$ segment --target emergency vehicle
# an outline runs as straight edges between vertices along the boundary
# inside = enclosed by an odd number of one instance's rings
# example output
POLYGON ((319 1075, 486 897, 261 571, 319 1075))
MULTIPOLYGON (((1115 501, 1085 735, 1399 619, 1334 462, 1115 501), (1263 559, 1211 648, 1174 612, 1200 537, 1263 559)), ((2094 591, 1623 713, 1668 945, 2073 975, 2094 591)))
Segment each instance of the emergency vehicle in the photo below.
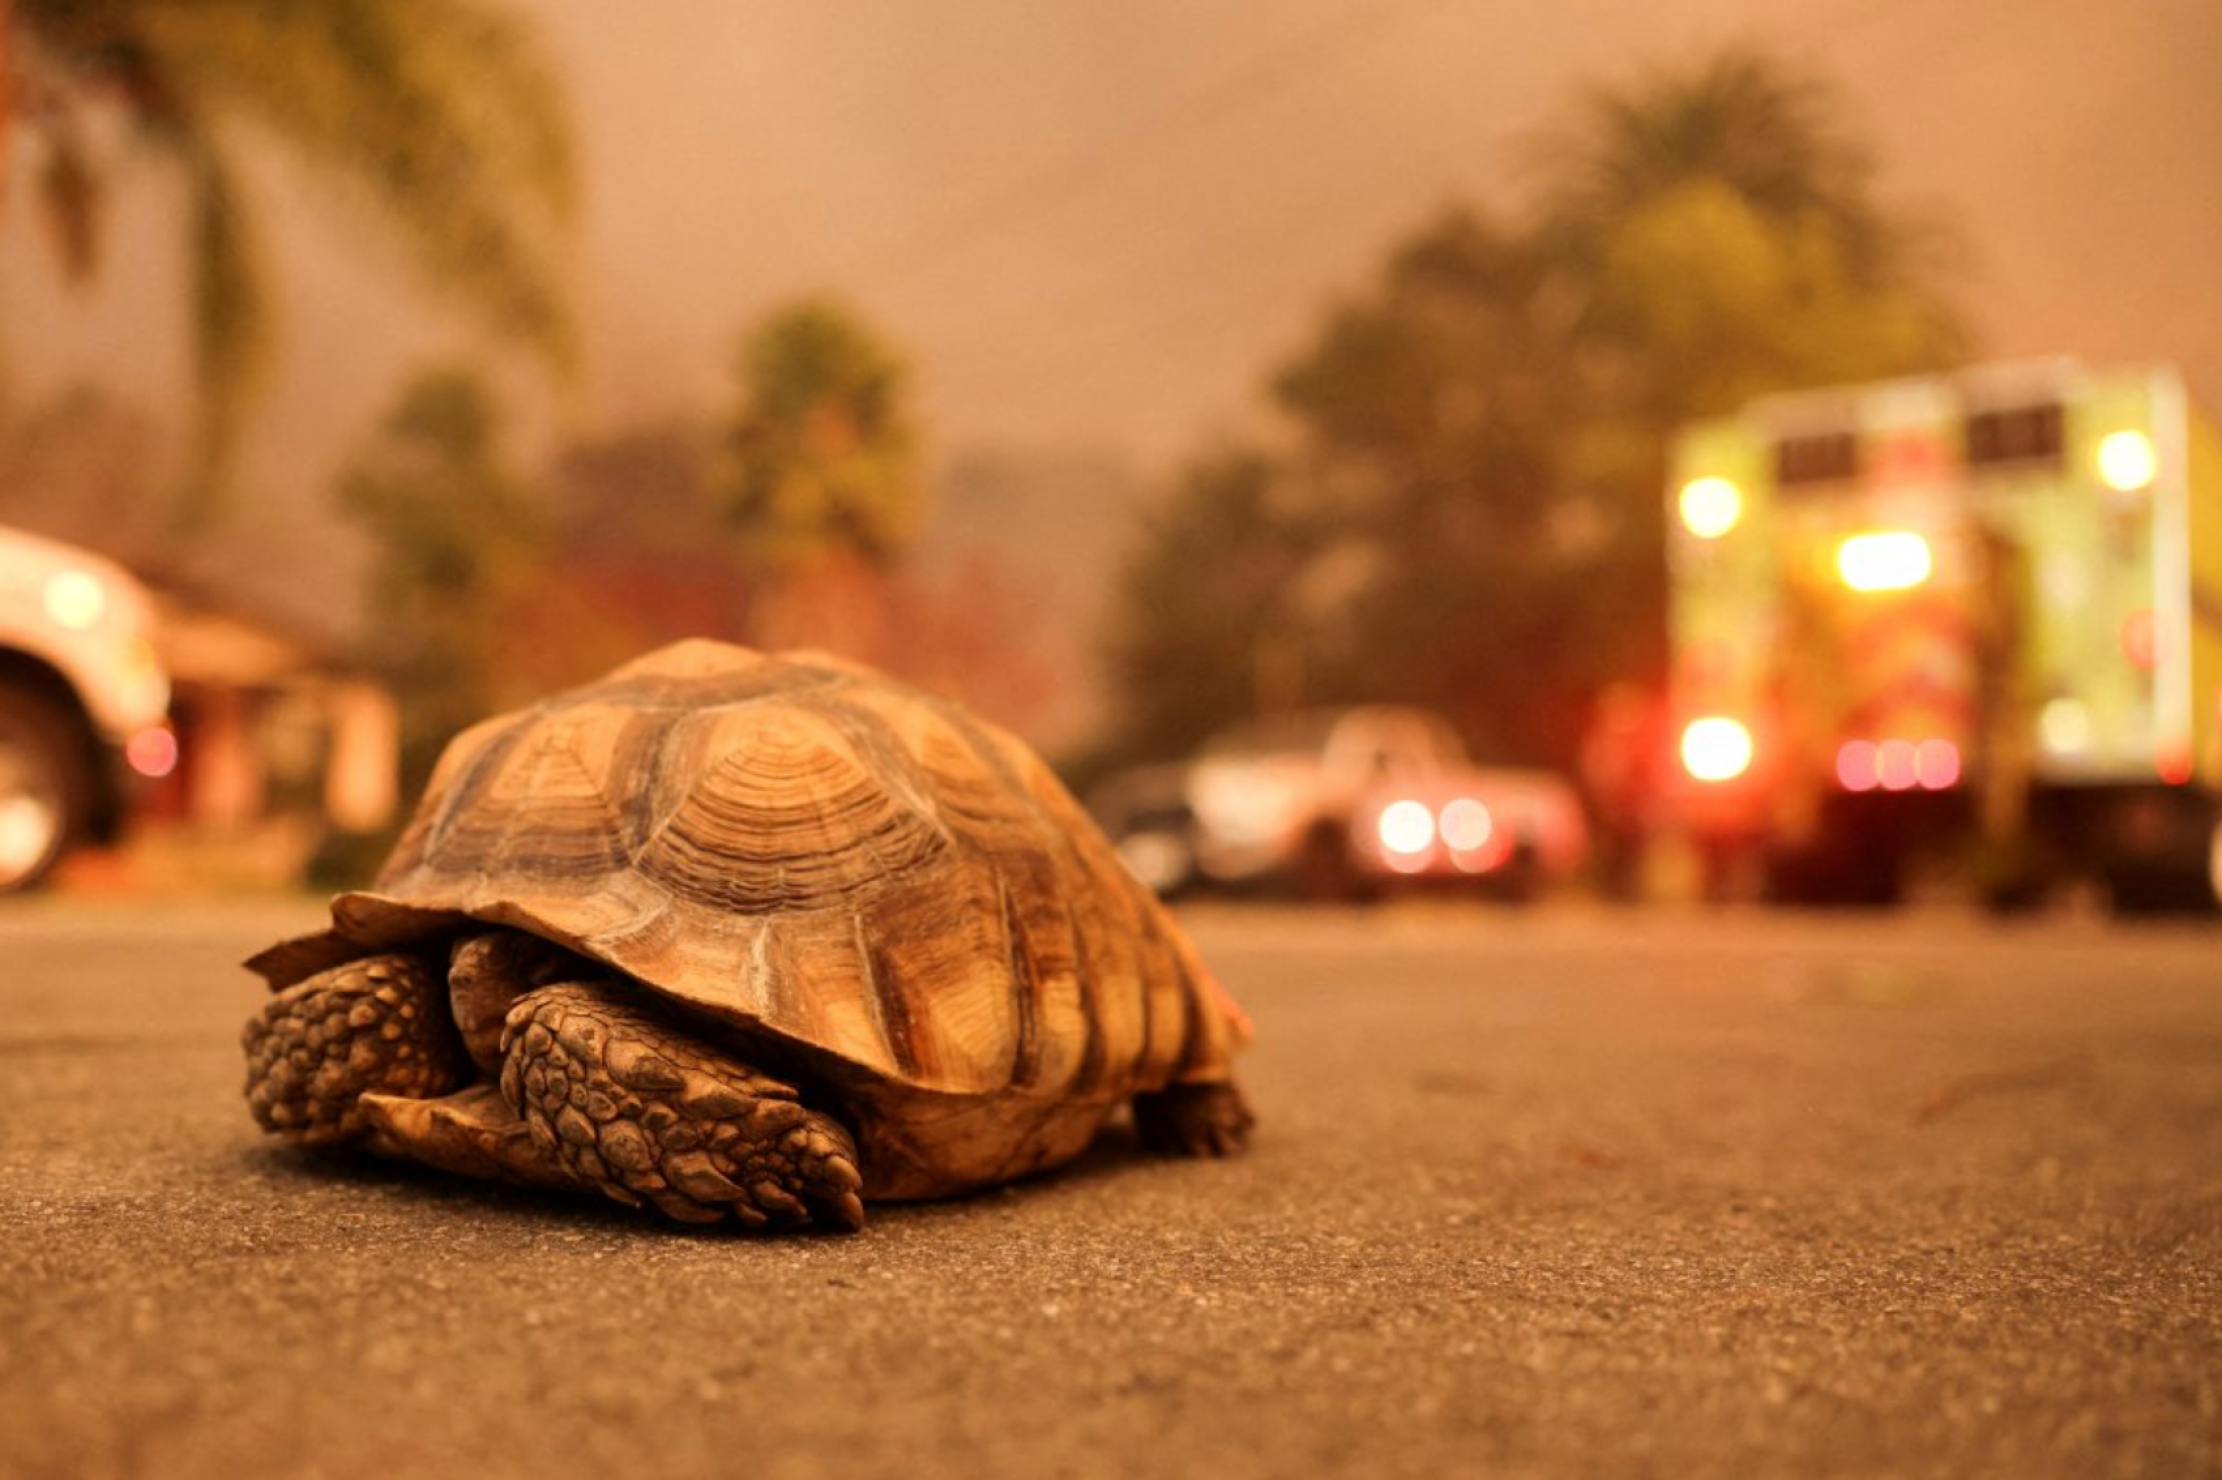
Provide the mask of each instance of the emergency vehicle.
POLYGON ((1956 373, 1768 397, 1733 416, 1687 427, 1672 447, 1668 519, 1673 757, 1667 821, 1705 860, 1716 888, 1757 879, 1779 897, 1888 901, 1923 864, 1975 881, 1997 902, 2031 897, 2078 875, 2103 884, 2121 909, 2213 903, 2222 846, 2215 824, 2222 755, 2222 442, 2171 369, 2093 370, 2069 359, 1979 365, 1956 373))

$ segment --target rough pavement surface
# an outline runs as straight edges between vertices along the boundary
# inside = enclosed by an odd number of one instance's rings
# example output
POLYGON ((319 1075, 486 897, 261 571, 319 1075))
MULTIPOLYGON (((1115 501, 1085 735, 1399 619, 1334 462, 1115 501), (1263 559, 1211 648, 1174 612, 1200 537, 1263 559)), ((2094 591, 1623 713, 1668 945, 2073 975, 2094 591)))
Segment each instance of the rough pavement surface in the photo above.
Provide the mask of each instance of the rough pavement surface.
POLYGON ((1260 1024, 1245 1070, 1262 1128, 1254 1154, 1230 1163, 1156 1162, 1117 1135, 1071 1172, 952 1204, 875 1209, 860 1236, 756 1236, 665 1226, 611 1205, 502 1191, 264 1139, 243 1106, 238 1031, 261 989, 233 963, 272 937, 317 923, 314 905, 157 907, 32 900, 0 913, 0 1477, 808 1476, 2217 1476, 2222 1462, 2222 931, 2061 921, 2006 927, 1942 916, 1817 918, 1395 908, 1365 914, 1199 913, 1197 937, 1260 1024))

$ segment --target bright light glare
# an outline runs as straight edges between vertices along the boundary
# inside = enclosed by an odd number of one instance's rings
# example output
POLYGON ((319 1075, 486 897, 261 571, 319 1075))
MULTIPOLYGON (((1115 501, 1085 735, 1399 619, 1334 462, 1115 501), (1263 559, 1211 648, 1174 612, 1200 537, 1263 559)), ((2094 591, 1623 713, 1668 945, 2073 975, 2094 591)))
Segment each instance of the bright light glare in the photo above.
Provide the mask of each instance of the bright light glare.
POLYGON ((1915 742, 1902 739, 1888 739, 1878 742, 1861 739, 1848 740, 1839 747, 1836 763, 1837 780, 1849 791, 1860 793, 1881 789, 1894 792, 1914 789, 1943 790, 1958 784, 1963 768, 1958 747, 1950 741, 1933 738, 1915 742))
POLYGON ((1740 776, 1750 767, 1755 752, 1750 731, 1738 721, 1724 716, 1709 716, 1692 721, 1683 732, 1680 749, 1685 768, 1694 779, 1707 782, 1724 782, 1740 776))
POLYGON ((1913 743, 1903 739, 1889 739, 1878 744, 1876 759, 1878 780, 1884 790, 1894 792, 1909 790, 1918 783, 1917 752, 1913 743))
POLYGON ((1906 531, 1894 531, 1858 535, 1845 540, 1838 550, 1837 566, 1846 585, 1861 592, 1905 590, 1923 583, 1932 574, 1933 564, 1929 543, 1920 534, 1906 531))
POLYGON ((1873 790, 1880 782, 1877 764, 1877 747, 1872 741, 1855 739, 1843 743, 1839 750, 1836 766, 1839 781, 1848 791, 1865 792, 1873 790))
POLYGON ((1376 823, 1377 835, 1383 848, 1394 854, 1413 855, 1423 853, 1432 845, 1435 834, 1435 822, 1432 814, 1424 804, 1414 800, 1400 800, 1383 809, 1376 823))
POLYGON ((1947 789, 1957 784, 1963 771, 1959 748, 1949 741, 1931 738, 1919 742, 1915 748, 1914 766, 1917 783, 1924 789, 1935 790, 1947 789))
POLYGON ((99 578, 86 571, 64 571, 51 577, 45 587, 44 604, 49 617, 61 627, 78 631, 88 630, 98 624, 106 610, 107 594, 99 578))
POLYGON ((2150 436, 2135 429, 2113 432, 2101 440, 2096 453, 2096 463, 2101 480, 2112 490, 2125 493, 2138 491, 2150 486, 2158 472, 2157 454, 2150 436))
POLYGON ((2054 755, 2076 755, 2088 750, 2092 739, 2091 717, 2086 706, 2078 700, 2063 697, 2050 700, 2039 713, 2039 733, 2044 748, 2054 755))
POLYGON ((2195 769, 2188 745, 2165 747, 2156 759, 2156 769, 2161 779, 2169 785, 2183 785, 2191 780, 2195 769))
POLYGON ((1690 480, 1680 491, 1679 504, 1682 520, 1691 533, 1702 539, 1715 539, 1727 533, 1740 519, 1742 508, 1741 493, 1731 481, 1717 476, 1708 476, 1690 480))
POLYGON ((1459 798, 1447 804, 1442 810, 1439 821, 1441 836, 1446 845, 1456 851, 1467 852, 1481 849, 1488 843, 1493 832, 1493 822, 1487 806, 1471 798, 1459 798))
POLYGON ((168 728, 157 726, 142 730, 133 735, 126 744, 126 760, 133 770, 143 776, 157 779, 170 775, 180 759, 177 738, 168 728))

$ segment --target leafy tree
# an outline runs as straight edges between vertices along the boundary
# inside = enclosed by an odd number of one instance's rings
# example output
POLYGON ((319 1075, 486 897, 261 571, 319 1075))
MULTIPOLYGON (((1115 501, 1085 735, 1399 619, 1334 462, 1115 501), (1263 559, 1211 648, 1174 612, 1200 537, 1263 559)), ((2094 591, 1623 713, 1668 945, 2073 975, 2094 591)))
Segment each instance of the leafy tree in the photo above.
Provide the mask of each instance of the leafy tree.
POLYGON ((741 400, 730 431, 727 503, 746 554, 765 570, 787 574, 839 551, 881 568, 891 563, 914 534, 925 509, 917 440, 907 403, 907 373, 901 361, 859 318, 835 302, 812 298, 778 310, 744 340, 738 362, 741 400))
MULTIPOLYGON (((1247 469, 1248 482, 1305 491, 1299 526, 1314 550, 1368 550, 1335 626, 1284 627, 1278 640, 1305 645, 1299 699, 1396 698, 1440 706, 1498 753, 1571 765, 1588 697, 1612 678, 1656 678, 1664 661, 1664 456, 1667 433, 1685 418, 1728 410, 1759 391, 1905 372, 1943 363, 1961 350, 1960 334, 1937 280, 1937 236, 1882 202, 1867 155, 1840 128, 1835 101, 1817 84, 1755 53, 1736 51, 1687 72, 1662 72, 1586 96, 1538 152, 1547 174, 1524 213, 1447 212, 1395 248, 1372 285, 1339 308, 1273 383, 1298 436, 1279 466, 1247 469)), ((1281 614, 1257 594, 1219 609, 1184 591, 1223 585, 1243 537, 1170 533, 1224 519, 1232 506, 1224 479, 1191 478, 1130 573, 1114 658, 1142 749, 1171 750, 1268 694, 1229 680, 1224 650, 1256 647, 1281 614), (1206 629, 1231 622, 1240 639, 1206 629)), ((1283 522, 1252 532, 1265 549, 1278 548, 1283 522)))
POLYGON ((1147 750, 1176 753, 1192 746, 1232 715, 1246 712, 1262 697, 1268 702, 1284 698, 1302 682, 1289 670, 1305 656, 1280 642, 1281 632, 1297 627, 1293 609, 1304 570, 1321 553, 1321 532, 1290 496, 1284 468, 1260 452, 1232 448, 1198 457, 1186 470, 1174 496, 1155 512, 1121 575, 1117 610, 1121 618, 1108 639, 1108 657, 1114 689, 1124 697, 1118 726, 1147 750))
POLYGON ((272 333, 264 256, 239 161, 249 140, 265 139, 351 188, 422 278, 500 331, 563 366, 572 354, 572 327, 556 261, 573 207, 572 146, 557 87, 520 23, 486 0, 0 0, 0 139, 14 122, 40 142, 33 187, 69 280, 81 282, 97 270, 110 165, 95 146, 94 114, 119 108, 137 136, 173 160, 188 186, 193 360, 200 392, 186 513, 205 515, 222 480, 268 356, 272 333))
POLYGON ((341 509, 370 532, 378 549, 367 586, 375 651, 403 700, 403 771, 410 792, 420 787, 445 741, 461 728, 544 687, 548 628, 538 618, 560 608, 545 596, 541 557, 548 540, 547 520, 502 456, 497 408, 481 382, 468 371, 448 367, 423 373, 408 386, 340 478, 341 509))
POLYGON ((1839 101, 1821 82, 1752 50, 1737 47, 1686 71, 1654 70, 1618 88, 1592 90, 1537 150, 1550 175, 1539 206, 1538 233, 1584 282, 1586 305, 1578 330, 1607 408, 1657 426, 1729 410, 1762 391, 1931 368, 1963 351, 1963 334, 1940 283, 1950 239, 1934 224, 1891 206, 1879 192, 1871 154, 1841 126, 1839 101))
POLYGON ((1626 588, 1597 580, 1616 532, 1584 485, 1567 418, 1583 396, 1580 358, 1569 351, 1574 283, 1538 235, 1456 210, 1421 231, 1392 256, 1372 293, 1344 307, 1276 383, 1280 401, 1306 432, 1302 455, 1330 486, 1359 491, 1315 509, 1345 535, 1363 529, 1376 550, 1371 579, 1350 595, 1349 622, 1356 635, 1344 664, 1314 662, 1307 700, 1378 698, 1428 703, 1452 715, 1495 754, 1547 759, 1586 695, 1608 671, 1629 618, 1626 588))

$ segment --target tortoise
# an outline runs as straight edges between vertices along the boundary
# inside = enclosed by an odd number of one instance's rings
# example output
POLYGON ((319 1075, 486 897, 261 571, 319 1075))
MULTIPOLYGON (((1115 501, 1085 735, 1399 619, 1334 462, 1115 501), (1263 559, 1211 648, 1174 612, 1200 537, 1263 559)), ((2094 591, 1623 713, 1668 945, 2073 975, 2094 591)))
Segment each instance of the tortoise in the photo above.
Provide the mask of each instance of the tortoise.
POLYGON ((1071 1161, 1123 1105, 1151 1150, 1201 1156, 1242 1150, 1254 1125, 1230 1066, 1250 1027, 1187 938, 1038 757, 1012 736, 952 703, 822 653, 770 655, 698 638, 654 651, 597 681, 463 731, 441 755, 420 805, 369 889, 336 896, 328 929, 278 943, 247 961, 274 993, 244 1031, 250 1108, 263 1128, 299 1144, 348 1143, 455 1172, 536 1186, 590 1190, 685 1221, 859 1229, 866 1202, 951 1196, 1071 1161))

